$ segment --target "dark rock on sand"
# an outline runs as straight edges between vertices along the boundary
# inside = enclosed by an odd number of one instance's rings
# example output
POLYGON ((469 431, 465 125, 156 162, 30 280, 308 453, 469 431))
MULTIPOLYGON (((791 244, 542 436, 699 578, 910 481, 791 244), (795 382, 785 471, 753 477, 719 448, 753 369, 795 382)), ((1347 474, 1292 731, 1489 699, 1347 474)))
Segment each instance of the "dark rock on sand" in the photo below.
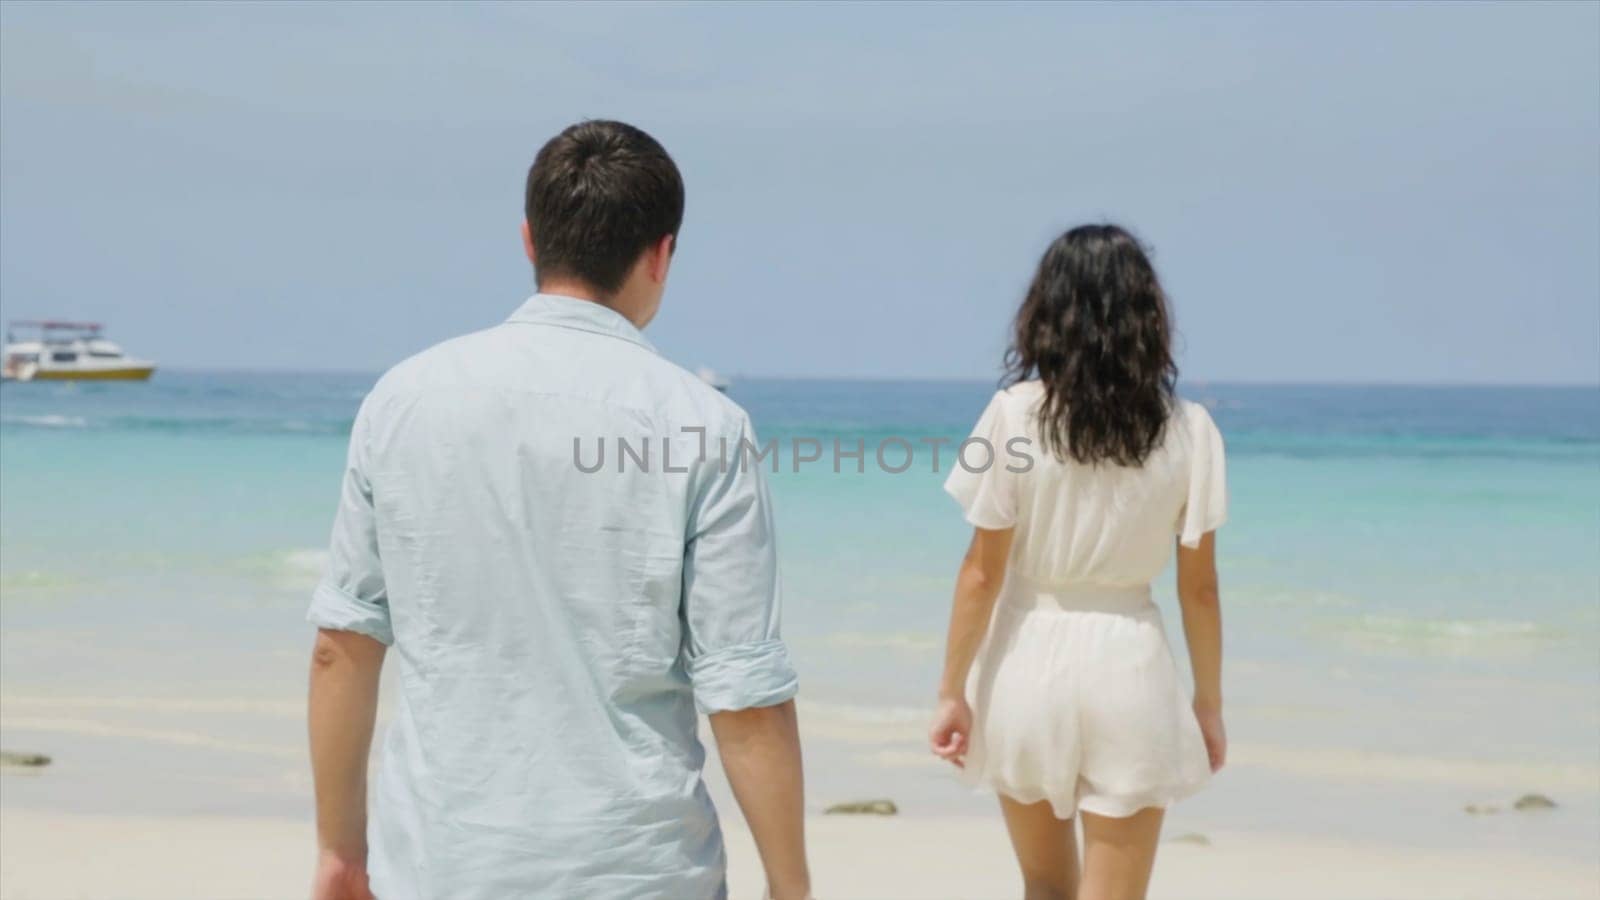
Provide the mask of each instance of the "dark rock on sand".
POLYGON ((1199 833, 1184 833, 1168 839, 1170 843, 1176 843, 1189 844, 1208 847, 1212 845, 1211 841, 1206 835, 1199 833))
POLYGON ((898 813, 898 808, 892 800, 884 799, 841 803, 827 807, 824 812, 829 814, 894 815, 898 813))
POLYGON ((1526 811, 1543 810, 1555 808, 1557 804, 1545 795, 1529 793, 1521 797, 1513 803, 1513 808, 1519 811, 1526 811))
POLYGON ((27 767, 33 768, 46 766, 52 761, 48 755, 37 753, 23 753, 7 751, 0 751, 0 765, 6 766, 27 767))

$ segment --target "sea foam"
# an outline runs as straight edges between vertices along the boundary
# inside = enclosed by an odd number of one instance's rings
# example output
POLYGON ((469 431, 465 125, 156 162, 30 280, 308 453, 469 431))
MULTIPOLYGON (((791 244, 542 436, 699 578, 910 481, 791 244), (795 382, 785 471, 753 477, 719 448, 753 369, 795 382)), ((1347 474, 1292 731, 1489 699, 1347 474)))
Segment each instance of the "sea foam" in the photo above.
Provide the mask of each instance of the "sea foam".
POLYGON ((0 423, 39 428, 85 428, 89 425, 88 420, 82 417, 56 414, 42 414, 40 415, 0 416, 0 423))

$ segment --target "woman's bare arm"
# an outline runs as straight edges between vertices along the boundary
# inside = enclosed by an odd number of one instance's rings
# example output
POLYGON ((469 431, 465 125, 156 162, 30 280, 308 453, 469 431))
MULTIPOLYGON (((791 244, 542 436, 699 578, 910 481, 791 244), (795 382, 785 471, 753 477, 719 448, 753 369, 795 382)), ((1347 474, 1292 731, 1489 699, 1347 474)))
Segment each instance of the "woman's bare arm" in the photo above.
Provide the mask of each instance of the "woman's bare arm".
POLYGON ((1215 563, 1215 532, 1205 533, 1195 549, 1179 545, 1177 560, 1177 587, 1195 687, 1195 710, 1205 737, 1213 771, 1219 769, 1225 760, 1226 740, 1222 725, 1223 700, 1221 683, 1222 645, 1219 581, 1215 563))
POLYGON ((977 528, 958 572, 949 626, 944 670, 939 689, 939 701, 930 735, 930 746, 935 754, 960 766, 967 751, 971 725, 971 713, 965 698, 965 685, 976 654, 986 634, 993 608, 1003 582, 1013 537, 1013 528, 994 530, 977 528))
POLYGON ((987 631, 994 604, 1002 585, 1013 536, 1013 529, 992 530, 976 528, 968 550, 959 569, 949 625, 944 671, 939 690, 939 698, 964 697, 966 680, 977 651, 987 631))

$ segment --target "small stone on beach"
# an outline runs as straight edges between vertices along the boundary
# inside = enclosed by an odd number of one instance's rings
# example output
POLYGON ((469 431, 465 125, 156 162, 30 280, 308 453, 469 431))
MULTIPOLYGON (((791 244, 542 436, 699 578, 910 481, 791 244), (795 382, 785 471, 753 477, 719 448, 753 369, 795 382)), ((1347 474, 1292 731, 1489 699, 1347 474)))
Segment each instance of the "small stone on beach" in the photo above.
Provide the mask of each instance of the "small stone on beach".
POLYGON ((1530 793, 1523 796, 1514 802, 1513 808, 1519 811, 1545 810, 1554 808, 1558 805, 1546 795, 1530 793))
POLYGON ((1200 833, 1185 833, 1173 837, 1169 839, 1169 843, 1179 843, 1210 847, 1212 843, 1210 839, 1205 835, 1200 833))
POLYGON ((52 760, 48 755, 37 753, 26 753, 7 751, 0 751, 0 765, 22 767, 40 767, 48 765, 52 760))
POLYGON ((1463 808, 1465 812, 1472 815, 1488 815, 1500 812, 1500 808, 1493 805, 1470 804, 1463 808))
POLYGON ((883 799, 865 801, 851 802, 835 804, 826 808, 824 814, 854 814, 877 815, 894 815, 898 813, 898 808, 892 800, 883 799))

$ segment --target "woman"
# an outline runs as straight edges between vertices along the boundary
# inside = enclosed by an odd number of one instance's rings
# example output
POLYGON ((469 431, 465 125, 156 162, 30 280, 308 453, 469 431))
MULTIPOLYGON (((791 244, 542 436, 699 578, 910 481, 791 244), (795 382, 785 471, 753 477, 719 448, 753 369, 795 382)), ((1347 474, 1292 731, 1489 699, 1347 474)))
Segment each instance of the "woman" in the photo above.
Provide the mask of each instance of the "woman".
POLYGON ((983 412, 945 486, 976 530, 958 575, 939 702, 929 739, 934 753, 964 769, 967 779, 997 790, 1023 876, 1026 899, 1134 900, 1145 896, 1165 806, 1199 789, 1223 763, 1226 745, 1221 711, 1219 606, 1213 532, 1227 516, 1222 439, 1204 407, 1175 398, 1176 373, 1166 301, 1149 260, 1132 235, 1114 225, 1072 228, 1050 245, 1018 313, 1007 361, 1009 387, 998 392, 983 412), (1176 536, 1178 588, 1195 687, 1192 704, 1183 690, 1149 586, 1171 557, 1176 536), (1073 817, 1083 820, 1084 859, 1079 865, 1073 817))

